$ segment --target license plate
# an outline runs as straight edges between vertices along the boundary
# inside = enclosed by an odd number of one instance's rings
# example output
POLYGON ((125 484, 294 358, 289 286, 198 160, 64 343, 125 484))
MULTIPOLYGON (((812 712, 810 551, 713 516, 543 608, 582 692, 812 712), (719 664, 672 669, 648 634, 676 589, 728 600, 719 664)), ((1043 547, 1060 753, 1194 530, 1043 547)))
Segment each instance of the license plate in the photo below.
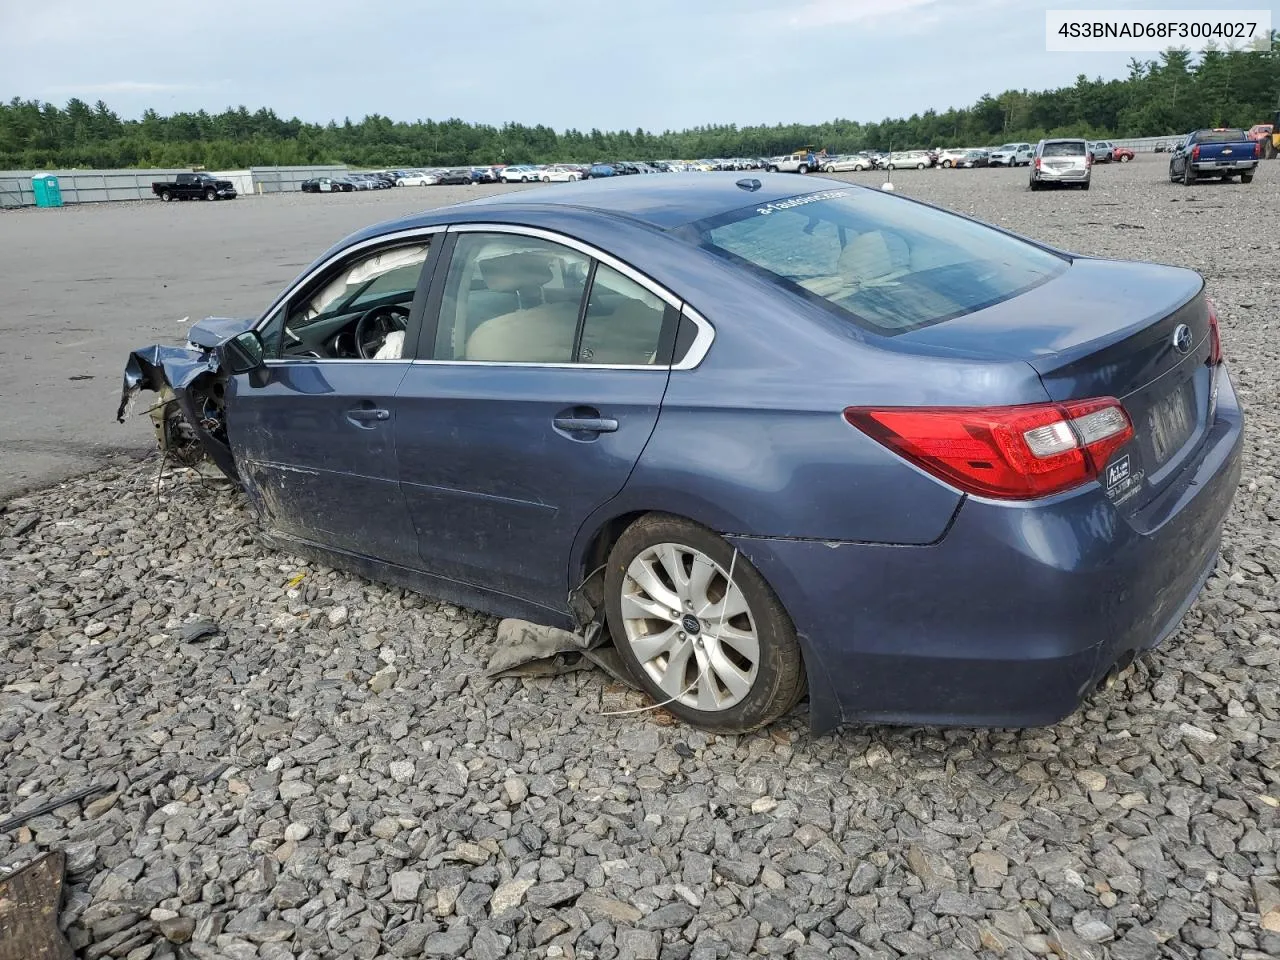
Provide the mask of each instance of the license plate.
POLYGON ((1186 442, 1194 426, 1194 413, 1192 407, 1191 391, 1187 383, 1152 407, 1149 416, 1149 425, 1154 457, 1157 466, 1164 463, 1186 442))

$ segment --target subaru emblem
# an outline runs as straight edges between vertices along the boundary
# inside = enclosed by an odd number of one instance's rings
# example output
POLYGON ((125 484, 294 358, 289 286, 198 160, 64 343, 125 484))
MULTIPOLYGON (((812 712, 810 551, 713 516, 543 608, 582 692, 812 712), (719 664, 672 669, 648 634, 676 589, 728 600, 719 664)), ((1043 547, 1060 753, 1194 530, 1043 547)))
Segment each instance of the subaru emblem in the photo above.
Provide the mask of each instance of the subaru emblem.
POLYGON ((1172 341, 1173 345, 1177 352, 1184 354, 1189 353, 1193 345, 1194 338, 1191 329, 1185 324, 1179 324, 1176 328, 1173 334, 1172 341))

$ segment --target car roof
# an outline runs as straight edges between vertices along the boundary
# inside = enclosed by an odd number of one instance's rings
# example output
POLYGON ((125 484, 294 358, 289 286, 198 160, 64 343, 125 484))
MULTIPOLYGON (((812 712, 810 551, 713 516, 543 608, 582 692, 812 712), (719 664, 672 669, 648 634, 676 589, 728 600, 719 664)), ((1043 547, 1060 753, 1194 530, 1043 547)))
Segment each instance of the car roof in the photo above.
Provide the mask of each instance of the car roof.
POLYGON ((485 218, 486 211, 516 215, 559 209, 594 212, 630 219, 665 231, 687 224, 737 210, 825 189, 859 190, 863 188, 842 181, 783 174, 724 172, 718 173, 658 174, 575 182, 544 189, 480 198, 380 225, 376 234, 442 222, 485 218), (738 186, 739 181, 760 184, 755 190, 738 186))

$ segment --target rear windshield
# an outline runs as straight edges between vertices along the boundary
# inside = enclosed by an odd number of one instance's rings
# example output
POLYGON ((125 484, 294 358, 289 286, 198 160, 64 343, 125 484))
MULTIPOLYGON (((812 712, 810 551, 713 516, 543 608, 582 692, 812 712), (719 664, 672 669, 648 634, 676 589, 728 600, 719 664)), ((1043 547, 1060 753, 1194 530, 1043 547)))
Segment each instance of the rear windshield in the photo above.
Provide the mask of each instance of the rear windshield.
POLYGON ((1247 139, 1243 130, 1237 129, 1198 132, 1194 137, 1194 141, 1200 143, 1236 143, 1247 139))
POLYGON ((740 264, 790 290, 834 310, 863 327, 882 335, 894 335, 983 309, 1047 281, 1067 268, 1067 260, 983 225, 931 207, 877 191, 854 188, 812 193, 737 211, 690 225, 691 239, 709 251, 740 264))
POLYGON ((1066 142, 1054 142, 1045 144, 1042 155, 1048 157, 1082 156, 1086 155, 1086 144, 1082 141, 1068 141, 1066 142))

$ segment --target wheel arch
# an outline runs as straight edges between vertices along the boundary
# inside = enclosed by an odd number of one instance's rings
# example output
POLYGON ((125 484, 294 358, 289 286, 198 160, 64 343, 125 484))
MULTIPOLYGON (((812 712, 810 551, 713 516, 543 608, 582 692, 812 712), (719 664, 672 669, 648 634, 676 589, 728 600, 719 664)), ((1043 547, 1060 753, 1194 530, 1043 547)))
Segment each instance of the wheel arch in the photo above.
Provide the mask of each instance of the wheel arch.
MULTIPOLYGON (((575 541, 569 579, 570 594, 582 593, 595 609, 603 604, 603 578, 599 578, 596 595, 583 588, 601 572, 613 547, 625 532, 642 518, 653 515, 682 519, 706 528, 721 537, 749 560, 777 598, 794 626, 796 618, 783 599, 783 592, 752 559, 750 549, 742 549, 739 538, 727 534, 714 523, 669 508, 630 506, 608 510, 608 504, 585 522, 575 541)), ((836 692, 832 687, 820 655, 810 636, 798 629, 796 634, 807 684, 808 702, 805 706, 813 735, 822 735, 839 727, 845 720, 836 692)))

